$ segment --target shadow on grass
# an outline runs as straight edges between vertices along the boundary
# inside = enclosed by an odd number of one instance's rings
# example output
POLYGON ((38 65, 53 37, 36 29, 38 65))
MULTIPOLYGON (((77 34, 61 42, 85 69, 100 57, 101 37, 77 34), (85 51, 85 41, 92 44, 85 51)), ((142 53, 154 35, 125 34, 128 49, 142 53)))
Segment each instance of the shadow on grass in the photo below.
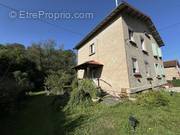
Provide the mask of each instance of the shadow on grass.
POLYGON ((12 115, 8 115, 1 118, 0 123, 0 134, 5 135, 11 135, 15 134, 20 135, 57 135, 54 133, 61 131, 61 135, 65 133, 64 126, 66 116, 62 109, 66 104, 68 100, 68 97, 60 96, 36 96, 32 97, 29 97, 24 101, 23 102, 20 110, 12 115))

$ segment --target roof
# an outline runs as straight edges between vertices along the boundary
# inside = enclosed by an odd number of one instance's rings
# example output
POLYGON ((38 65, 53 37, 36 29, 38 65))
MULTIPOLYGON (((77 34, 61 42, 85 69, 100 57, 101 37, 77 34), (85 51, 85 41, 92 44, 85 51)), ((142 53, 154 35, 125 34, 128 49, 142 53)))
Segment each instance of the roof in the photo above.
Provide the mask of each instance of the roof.
POLYGON ((128 15, 132 15, 132 16, 145 22, 147 25, 153 36, 159 45, 159 46, 163 46, 164 44, 158 32, 155 27, 155 26, 152 21, 151 18, 135 8, 130 5, 126 2, 123 1, 120 5, 111 12, 104 20, 100 23, 88 34, 76 45, 74 49, 78 49, 84 45, 84 44, 95 36, 102 31, 105 27, 109 25, 109 21, 110 22, 116 18, 119 14, 124 13, 124 12, 130 14, 128 15))
POLYGON ((89 60, 91 61, 87 61, 81 64, 74 67, 74 69, 85 69, 87 67, 100 67, 104 65, 94 60, 89 60))
POLYGON ((164 68, 176 67, 176 66, 180 67, 180 65, 178 61, 176 60, 173 60, 169 61, 165 61, 164 64, 164 68))

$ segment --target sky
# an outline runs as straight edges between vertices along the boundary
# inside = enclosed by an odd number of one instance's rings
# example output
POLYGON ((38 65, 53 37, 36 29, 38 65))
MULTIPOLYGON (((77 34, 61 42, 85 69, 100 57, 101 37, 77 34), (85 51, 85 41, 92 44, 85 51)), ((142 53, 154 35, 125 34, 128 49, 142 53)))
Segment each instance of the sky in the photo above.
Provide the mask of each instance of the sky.
MULTIPOLYGON (((46 40, 51 39, 56 41, 59 46, 63 44, 65 49, 71 49, 88 33, 99 23, 116 7, 115 0, 31 0, 27 1, 23 0, 0 0, 0 44, 11 43, 20 43, 26 46, 30 46, 34 42, 38 42, 46 40), (60 18, 56 20, 51 19, 46 17, 39 19, 32 19, 32 17, 21 18, 15 17, 9 17, 13 14, 12 12, 17 10, 28 13, 37 13, 38 11, 42 11, 45 13, 90 13, 94 15, 89 18, 83 19, 69 19, 60 18)), ((162 48, 163 52, 163 59, 166 60, 176 59, 180 61, 180 1, 178 0, 124 0, 138 9, 151 17, 163 40, 166 45, 162 48)))

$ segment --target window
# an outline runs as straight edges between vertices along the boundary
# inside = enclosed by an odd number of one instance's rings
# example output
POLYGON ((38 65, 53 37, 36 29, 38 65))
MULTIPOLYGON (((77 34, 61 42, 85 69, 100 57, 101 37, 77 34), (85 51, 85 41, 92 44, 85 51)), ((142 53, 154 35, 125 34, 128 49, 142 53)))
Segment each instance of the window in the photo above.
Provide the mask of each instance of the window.
POLYGON ((90 55, 94 54, 95 52, 95 44, 94 43, 90 45, 90 55))
POLYGON ((158 74, 158 64, 155 64, 155 72, 157 76, 158 74))
POLYGON ((144 38, 141 37, 140 42, 141 40, 141 46, 143 51, 147 51, 144 38))
POLYGON ((133 73, 139 73, 139 68, 137 59, 133 58, 132 59, 132 63, 133 69, 133 73))
POLYGON ((134 34, 133 30, 129 29, 128 30, 129 36, 129 40, 132 41, 134 41, 134 34))
POLYGON ((150 67, 148 62, 146 60, 145 62, 145 66, 146 74, 149 78, 150 74, 150 67))

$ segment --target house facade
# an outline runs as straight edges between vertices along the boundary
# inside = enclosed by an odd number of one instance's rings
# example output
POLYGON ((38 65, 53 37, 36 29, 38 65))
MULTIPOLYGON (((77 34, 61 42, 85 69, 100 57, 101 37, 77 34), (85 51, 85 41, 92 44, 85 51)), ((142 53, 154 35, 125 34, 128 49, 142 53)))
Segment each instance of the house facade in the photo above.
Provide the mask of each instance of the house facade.
POLYGON ((166 83, 163 65, 161 47, 163 46, 163 42, 160 36, 152 22, 150 18, 146 15, 142 13, 127 3, 124 2, 114 10, 79 43, 75 48, 77 51, 78 64, 75 68, 78 72, 78 78, 89 78, 93 79, 95 83, 105 91, 110 94, 118 96, 124 91, 129 94, 138 92, 149 89, 153 87, 157 87, 166 83))
POLYGON ((165 71, 166 77, 167 80, 171 80, 180 79, 180 65, 178 61, 176 60, 172 60, 170 61, 165 61, 164 64, 165 71))

